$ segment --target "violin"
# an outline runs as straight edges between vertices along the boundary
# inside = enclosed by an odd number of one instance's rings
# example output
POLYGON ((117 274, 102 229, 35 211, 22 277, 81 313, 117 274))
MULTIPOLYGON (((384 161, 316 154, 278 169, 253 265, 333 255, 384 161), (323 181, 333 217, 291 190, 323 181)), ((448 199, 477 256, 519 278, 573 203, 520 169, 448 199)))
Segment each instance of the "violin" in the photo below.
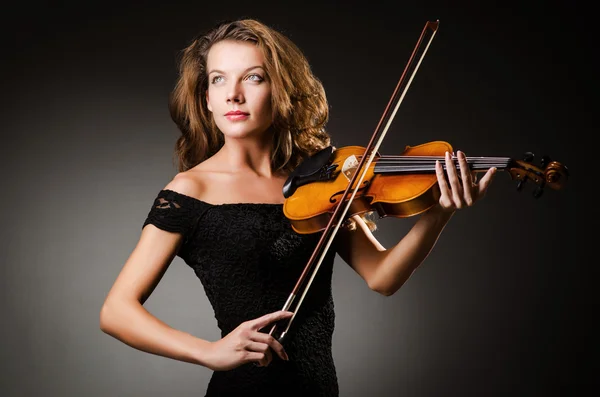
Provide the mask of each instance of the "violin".
MULTIPOLYGON (((440 193, 435 172, 435 163, 438 159, 445 169, 444 155, 446 151, 452 153, 452 145, 443 141, 435 141, 412 147, 408 145, 400 156, 384 156, 377 154, 368 169, 354 199, 350 204, 347 217, 375 211, 380 218, 391 216, 405 218, 425 212, 439 201, 440 193)), ((347 146, 336 150, 330 146, 303 161, 290 175, 284 184, 283 193, 286 198, 283 209, 285 216, 289 219, 294 230, 301 234, 314 233, 325 229, 331 218, 335 207, 343 201, 349 201, 349 195, 344 195, 345 190, 357 168, 360 159, 364 156, 365 148, 358 146, 347 146)), ((565 186, 569 173, 566 166, 543 155, 540 168, 532 164, 534 153, 526 152, 522 161, 507 157, 467 157, 467 163, 473 172, 484 172, 493 167, 500 171, 507 171, 513 180, 517 181, 517 190, 521 191, 525 182, 535 183, 537 187, 533 192, 534 198, 540 198, 546 186, 558 191, 565 186)), ((453 156, 455 164, 459 161, 453 156)))
MULTIPOLYGON (((330 146, 305 159, 292 172, 284 184, 283 191, 285 199, 283 210, 295 231, 302 234, 322 232, 316 247, 281 310, 294 312, 291 317, 273 324, 268 334, 282 342, 287 334, 305 296, 341 225, 352 216, 368 212, 377 212, 380 217, 408 217, 425 212, 439 201, 440 194, 435 167, 437 159, 445 167, 444 154, 452 151, 452 146, 446 141, 437 141, 407 147, 400 155, 380 155, 379 148, 400 105, 438 29, 439 21, 427 21, 417 43, 367 146, 348 146, 336 149, 330 146)), ((472 172, 483 172, 493 167, 506 171, 518 182, 517 190, 521 190, 524 183, 533 181, 537 186, 533 196, 539 198, 546 187, 560 191, 565 185, 569 174, 567 167, 544 156, 539 167, 532 164, 533 154, 528 151, 521 161, 507 157, 467 157, 467 164, 472 172)), ((455 166, 458 160, 453 155, 452 159, 455 166)))

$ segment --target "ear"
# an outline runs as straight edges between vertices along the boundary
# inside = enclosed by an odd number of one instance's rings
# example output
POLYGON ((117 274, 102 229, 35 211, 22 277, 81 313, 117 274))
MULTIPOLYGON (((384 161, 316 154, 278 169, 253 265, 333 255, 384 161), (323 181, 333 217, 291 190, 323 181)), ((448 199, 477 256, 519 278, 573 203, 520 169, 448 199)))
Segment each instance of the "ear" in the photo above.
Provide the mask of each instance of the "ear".
POLYGON ((206 102, 208 110, 211 112, 212 112, 212 108, 209 101, 209 97, 208 90, 206 90, 205 93, 206 102))

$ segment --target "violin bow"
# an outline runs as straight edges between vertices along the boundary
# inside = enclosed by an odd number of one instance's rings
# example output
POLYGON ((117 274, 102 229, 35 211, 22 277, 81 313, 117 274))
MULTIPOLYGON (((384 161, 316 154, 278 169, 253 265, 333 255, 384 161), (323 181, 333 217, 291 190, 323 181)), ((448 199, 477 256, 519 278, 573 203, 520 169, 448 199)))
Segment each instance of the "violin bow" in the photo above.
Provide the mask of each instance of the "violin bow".
POLYGON ((346 197, 351 194, 345 205, 343 200, 337 205, 314 251, 282 309, 286 311, 292 311, 293 315, 288 319, 281 320, 273 325, 269 334, 281 342, 288 332, 301 304, 304 299, 333 240, 353 200, 393 120, 431 43, 437 32, 439 20, 426 22, 409 60, 400 78, 365 150, 365 155, 361 156, 359 163, 342 196, 346 197), (282 332, 278 328, 282 322, 288 323, 282 332), (321 252, 317 262, 316 259, 319 252, 321 252), (356 186, 350 194, 351 187, 356 186), (295 300, 300 293, 299 300, 295 300), (310 273, 310 278, 305 282, 310 273), (306 286, 301 291, 302 285, 306 286), (292 307, 293 302, 297 304, 292 307))

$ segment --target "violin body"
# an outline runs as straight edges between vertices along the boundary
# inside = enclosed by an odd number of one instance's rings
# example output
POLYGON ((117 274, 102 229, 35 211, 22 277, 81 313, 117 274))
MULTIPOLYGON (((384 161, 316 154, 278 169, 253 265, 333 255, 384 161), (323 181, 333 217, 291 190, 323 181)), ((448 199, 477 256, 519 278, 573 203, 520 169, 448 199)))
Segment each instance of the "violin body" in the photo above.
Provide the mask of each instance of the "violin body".
MULTIPOLYGON (((329 147, 310 157, 292 172, 283 189, 285 200, 283 211, 295 231, 302 234, 318 232, 326 228, 338 204, 351 202, 344 219, 369 212, 376 212, 380 218, 391 217, 405 218, 420 214, 432 207, 439 201, 440 192, 435 167, 436 159, 445 170, 445 153, 453 151, 452 146, 446 141, 435 141, 413 146, 407 146, 401 155, 381 156, 377 152, 360 180, 353 177, 360 159, 367 149, 360 146, 348 146, 335 150, 329 147), (352 179, 361 184, 357 190, 355 185, 347 189, 352 179)), ((545 186, 557 190, 563 187, 568 177, 568 171, 565 166, 544 156, 542 160, 543 169, 532 165, 533 154, 527 152, 524 160, 514 160, 509 157, 467 157, 466 161, 472 172, 484 172, 493 167, 500 171, 507 170, 512 179, 519 182, 517 189, 520 190, 524 182, 530 181, 538 185, 533 197, 540 197, 545 186)), ((457 158, 453 157, 454 164, 458 166, 457 158)))
MULTIPOLYGON (((434 168, 428 172, 396 173, 375 173, 380 156, 376 155, 365 175, 348 211, 347 217, 373 211, 377 212, 380 217, 409 217, 422 213, 436 204, 440 195, 434 168)), ((359 146, 347 146, 334 151, 330 159, 330 166, 335 166, 336 170, 329 179, 312 182, 297 187, 294 193, 286 199, 283 208, 285 216, 289 219, 295 231, 299 233, 313 233, 324 229, 328 223, 335 208, 342 199, 343 194, 352 176, 349 172, 344 170, 344 165, 351 157, 358 158, 365 153, 366 148, 359 146)), ((412 147, 407 145, 402 156, 434 156, 442 158, 446 151, 452 152, 452 147, 448 142, 435 141, 412 147)), ((350 193, 345 199, 350 199, 350 193)))

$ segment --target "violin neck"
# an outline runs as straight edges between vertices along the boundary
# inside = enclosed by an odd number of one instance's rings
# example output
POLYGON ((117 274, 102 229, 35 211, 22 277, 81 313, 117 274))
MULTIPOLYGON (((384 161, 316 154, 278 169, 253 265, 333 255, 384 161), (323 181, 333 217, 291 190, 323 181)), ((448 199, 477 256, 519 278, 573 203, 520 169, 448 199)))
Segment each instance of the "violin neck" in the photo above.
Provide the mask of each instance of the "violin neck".
MULTIPOLYGON (((446 162, 444 156, 382 156, 378 158, 374 168, 374 174, 380 174, 393 173, 397 174, 410 173, 435 173, 435 166, 436 160, 439 160, 444 169, 446 169, 446 162)), ((500 171, 506 170, 513 161, 513 159, 508 157, 467 157, 466 160, 471 170, 477 172, 484 172, 493 167, 500 171)), ((458 167, 458 160, 456 156, 452 156, 452 161, 458 167)))

